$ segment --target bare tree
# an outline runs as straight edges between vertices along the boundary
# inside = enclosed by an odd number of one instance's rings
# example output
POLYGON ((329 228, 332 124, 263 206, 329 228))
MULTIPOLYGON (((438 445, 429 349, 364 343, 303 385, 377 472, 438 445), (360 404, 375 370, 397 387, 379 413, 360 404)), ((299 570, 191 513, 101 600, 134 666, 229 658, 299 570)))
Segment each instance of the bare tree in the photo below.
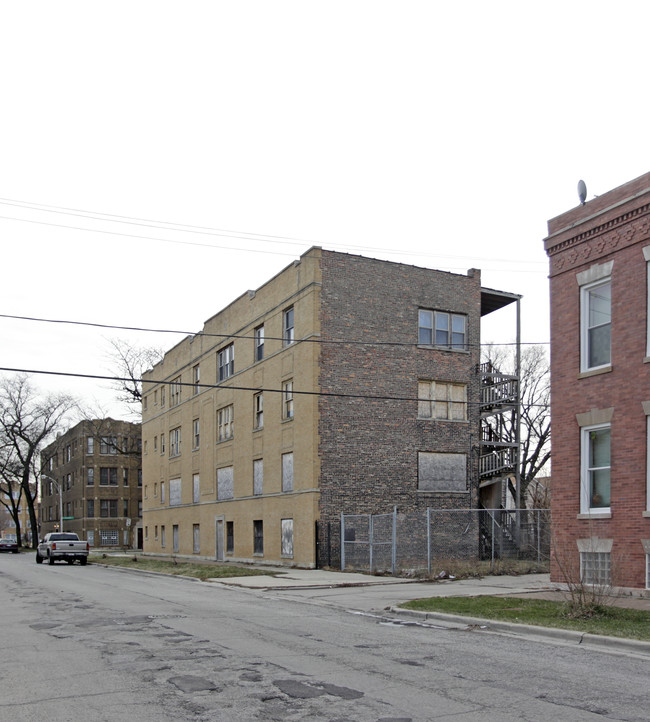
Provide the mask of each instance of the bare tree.
MULTIPOLYGON (((0 378, 0 476, 2 487, 6 486, 18 503, 23 499, 27 503, 32 533, 32 545, 36 545, 38 540, 38 524, 35 507, 40 469, 40 451, 53 437, 57 431, 62 430, 70 414, 77 407, 74 398, 65 394, 50 394, 42 397, 30 383, 27 375, 0 378)), ((21 535, 17 509, 15 519, 17 535, 21 535)))
MULTIPOLYGON (((520 436, 521 440, 520 455, 520 504, 525 507, 531 485, 540 473, 546 472, 551 458, 550 393, 550 366, 546 349, 540 345, 532 345, 523 348, 520 359, 520 379, 519 383, 521 403, 520 436)), ((484 358, 489 358, 495 367, 504 373, 516 374, 516 360, 514 352, 490 345, 483 350, 484 358)), ((506 419, 507 430, 511 438, 515 439, 514 418, 506 419)), ((516 499, 516 490, 510 481, 508 487, 510 493, 516 499)))
POLYGON ((118 401, 127 405, 134 414, 140 415, 140 405, 142 401, 142 385, 141 380, 144 372, 149 370, 163 358, 165 352, 159 347, 150 347, 134 346, 122 339, 110 339, 109 360, 114 373, 120 378, 115 385, 118 401))

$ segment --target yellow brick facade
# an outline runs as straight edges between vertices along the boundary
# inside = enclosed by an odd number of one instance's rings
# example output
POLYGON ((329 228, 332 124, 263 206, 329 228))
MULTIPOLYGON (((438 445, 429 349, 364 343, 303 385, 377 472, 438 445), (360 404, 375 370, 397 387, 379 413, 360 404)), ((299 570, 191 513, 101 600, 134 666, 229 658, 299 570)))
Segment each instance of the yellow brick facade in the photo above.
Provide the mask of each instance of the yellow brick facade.
POLYGON ((311 250, 256 291, 248 291, 205 323, 202 333, 182 340, 143 379, 143 498, 144 550, 150 553, 315 566, 315 528, 319 504, 318 403, 319 344, 310 342, 319 338, 320 249, 311 250), (261 327, 263 331, 263 358, 258 358, 261 327), (226 349, 232 344, 234 360, 226 349), (285 325, 294 322, 293 332, 285 325))

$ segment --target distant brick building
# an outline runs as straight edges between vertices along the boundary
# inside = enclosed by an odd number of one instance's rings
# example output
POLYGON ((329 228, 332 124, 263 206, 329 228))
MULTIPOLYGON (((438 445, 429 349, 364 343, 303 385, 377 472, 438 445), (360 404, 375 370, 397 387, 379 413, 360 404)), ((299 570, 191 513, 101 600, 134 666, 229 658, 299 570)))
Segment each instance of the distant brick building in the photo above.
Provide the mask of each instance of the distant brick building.
POLYGON ((479 270, 460 275, 313 248, 257 290, 247 292, 206 322, 201 334, 181 340, 144 379, 143 450, 145 550, 249 561, 258 560, 313 566, 323 562, 323 549, 331 565, 338 565, 340 551, 339 524, 341 514, 384 513, 398 506, 401 513, 435 507, 475 509, 479 502, 479 451, 481 432, 480 316, 519 300, 515 295, 481 288, 479 270))
POLYGON ((41 537, 50 532, 60 530, 63 522, 63 530, 76 533, 95 547, 142 548, 142 515, 141 424, 107 419, 83 421, 61 435, 41 453, 41 492, 40 519, 41 537))
POLYGON ((551 407, 553 442, 553 467, 551 500, 554 543, 552 579, 561 582, 567 570, 590 582, 602 582, 627 587, 650 587, 650 491, 648 471, 648 420, 650 416, 650 317, 648 313, 650 245, 650 174, 646 174, 549 221, 545 246, 550 262, 551 336, 551 407))

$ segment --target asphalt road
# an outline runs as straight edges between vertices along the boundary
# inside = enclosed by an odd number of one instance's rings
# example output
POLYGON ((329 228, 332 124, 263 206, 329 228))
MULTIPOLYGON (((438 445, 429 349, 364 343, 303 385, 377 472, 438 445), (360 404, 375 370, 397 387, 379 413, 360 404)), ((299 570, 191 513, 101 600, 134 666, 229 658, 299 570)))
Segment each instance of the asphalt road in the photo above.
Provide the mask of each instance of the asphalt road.
POLYGON ((60 722, 179 720, 370 720, 374 721, 431 720, 650 720, 649 661, 629 656, 612 656, 598 651, 484 634, 475 631, 403 624, 377 613, 348 611, 338 589, 336 604, 319 602, 316 589, 303 598, 250 589, 228 589, 223 586, 94 566, 36 565, 31 554, 0 556, 0 609, 3 638, 3 662, 0 668, 0 720, 60 722))

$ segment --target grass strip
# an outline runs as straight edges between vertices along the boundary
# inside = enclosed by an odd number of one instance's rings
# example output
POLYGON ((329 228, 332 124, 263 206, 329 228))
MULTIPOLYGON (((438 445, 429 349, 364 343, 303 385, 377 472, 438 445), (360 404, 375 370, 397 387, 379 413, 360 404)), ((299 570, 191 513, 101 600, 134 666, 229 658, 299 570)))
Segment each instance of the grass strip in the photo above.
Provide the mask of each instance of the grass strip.
POLYGON ((203 581, 207 579, 267 575, 274 576, 277 572, 246 567, 212 563, 195 563, 191 562, 153 559, 134 556, 115 556, 96 554, 90 554, 89 559, 89 564, 94 562, 112 566, 125 567, 147 571, 151 571, 173 575, 194 577, 203 581))
POLYGON ((426 612, 442 612, 451 614, 578 631, 593 634, 626 638, 646 641, 650 641, 650 612, 641 610, 605 605, 590 610, 590 616, 582 617, 573 612, 567 602, 536 599, 490 596, 477 596, 475 597, 441 597, 417 599, 400 605, 402 608, 426 612))

